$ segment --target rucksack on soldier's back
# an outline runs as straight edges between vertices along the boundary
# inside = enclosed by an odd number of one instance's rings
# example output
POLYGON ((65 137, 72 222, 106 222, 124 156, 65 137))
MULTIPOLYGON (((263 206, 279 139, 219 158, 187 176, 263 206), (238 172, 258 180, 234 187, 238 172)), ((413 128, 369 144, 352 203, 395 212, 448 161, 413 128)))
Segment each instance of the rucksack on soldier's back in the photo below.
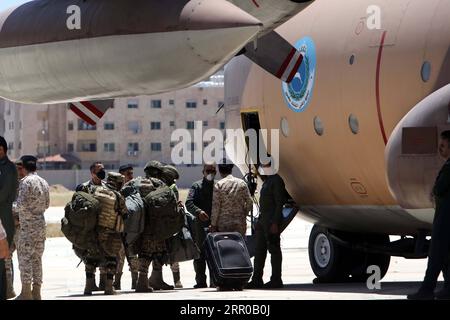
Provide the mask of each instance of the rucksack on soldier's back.
POLYGON ((184 225, 184 210, 181 210, 178 206, 177 200, 175 195, 171 188, 166 186, 162 186, 156 190, 149 193, 144 199, 144 200, 148 222, 150 226, 150 236, 152 240, 165 240, 180 232, 184 225))
POLYGON ((77 247, 85 250, 94 251, 98 249, 95 229, 97 225, 97 220, 100 209, 100 202, 91 195, 84 192, 76 192, 73 196, 71 201, 65 207, 65 215, 61 222, 61 230, 68 240, 77 247))

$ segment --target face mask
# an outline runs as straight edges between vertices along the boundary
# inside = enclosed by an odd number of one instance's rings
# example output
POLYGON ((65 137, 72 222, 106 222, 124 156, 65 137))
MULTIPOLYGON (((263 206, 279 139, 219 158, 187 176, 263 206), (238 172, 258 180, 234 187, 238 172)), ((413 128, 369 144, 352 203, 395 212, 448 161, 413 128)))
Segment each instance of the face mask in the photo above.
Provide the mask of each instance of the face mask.
POLYGON ((274 175, 273 169, 270 167, 259 167, 258 169, 258 173, 262 176, 270 176, 274 175))
POLYGON ((212 181, 214 180, 215 175, 213 174, 208 174, 206 177, 207 180, 211 182, 212 181))
POLYGON ((101 179, 99 180, 104 180, 106 176, 106 172, 103 170, 102 170, 97 173, 96 174, 97 178, 101 179))

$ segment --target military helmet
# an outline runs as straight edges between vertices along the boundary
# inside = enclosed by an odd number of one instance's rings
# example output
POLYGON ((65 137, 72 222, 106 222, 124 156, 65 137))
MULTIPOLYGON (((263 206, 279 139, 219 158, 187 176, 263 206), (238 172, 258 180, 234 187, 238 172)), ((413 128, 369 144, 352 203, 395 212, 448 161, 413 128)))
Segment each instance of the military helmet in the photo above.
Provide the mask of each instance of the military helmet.
POLYGON ((147 177, 161 178, 160 177, 160 176, 162 173, 163 165, 161 162, 154 160, 147 163, 144 169, 144 173, 145 172, 147 177))
POLYGON ((107 185, 108 185, 116 189, 116 190, 120 190, 124 182, 124 178, 125 178, 122 174, 114 172, 108 172, 107 177, 107 185))
POLYGON ((162 176, 166 183, 170 185, 174 183, 176 182, 174 181, 179 179, 179 173, 177 169, 173 166, 169 165, 165 165, 162 169, 162 176))
POLYGON ((162 170, 164 166, 161 162, 154 160, 149 162, 148 162, 145 167, 144 170, 147 171, 149 169, 153 169, 151 168, 157 169, 161 171, 163 171, 162 170))

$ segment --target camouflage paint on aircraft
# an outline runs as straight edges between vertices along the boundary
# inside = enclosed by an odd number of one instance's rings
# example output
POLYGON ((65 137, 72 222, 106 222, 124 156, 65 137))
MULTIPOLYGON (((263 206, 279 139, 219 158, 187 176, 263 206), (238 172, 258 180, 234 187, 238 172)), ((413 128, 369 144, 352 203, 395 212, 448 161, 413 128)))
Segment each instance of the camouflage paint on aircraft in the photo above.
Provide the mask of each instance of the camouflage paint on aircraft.
POLYGON ((293 80, 290 84, 283 82, 282 89, 285 100, 289 108, 296 112, 302 112, 306 109, 310 102, 312 97, 315 79, 316 67, 316 54, 314 42, 311 37, 304 37, 295 43, 295 47, 302 52, 304 59, 297 72, 293 80))

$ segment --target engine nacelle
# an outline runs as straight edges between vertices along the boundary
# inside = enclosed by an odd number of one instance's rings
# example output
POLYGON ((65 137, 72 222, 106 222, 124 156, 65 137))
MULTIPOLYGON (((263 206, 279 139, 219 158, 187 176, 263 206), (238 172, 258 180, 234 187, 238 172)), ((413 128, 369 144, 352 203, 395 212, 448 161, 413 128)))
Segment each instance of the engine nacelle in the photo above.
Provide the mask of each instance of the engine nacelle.
POLYGON ((433 208, 431 193, 435 179, 443 163, 438 154, 438 143, 440 132, 450 129, 450 84, 431 94, 415 106, 399 123, 391 135, 386 148, 385 154, 388 184, 391 192, 401 206, 406 209, 418 209, 433 208))

